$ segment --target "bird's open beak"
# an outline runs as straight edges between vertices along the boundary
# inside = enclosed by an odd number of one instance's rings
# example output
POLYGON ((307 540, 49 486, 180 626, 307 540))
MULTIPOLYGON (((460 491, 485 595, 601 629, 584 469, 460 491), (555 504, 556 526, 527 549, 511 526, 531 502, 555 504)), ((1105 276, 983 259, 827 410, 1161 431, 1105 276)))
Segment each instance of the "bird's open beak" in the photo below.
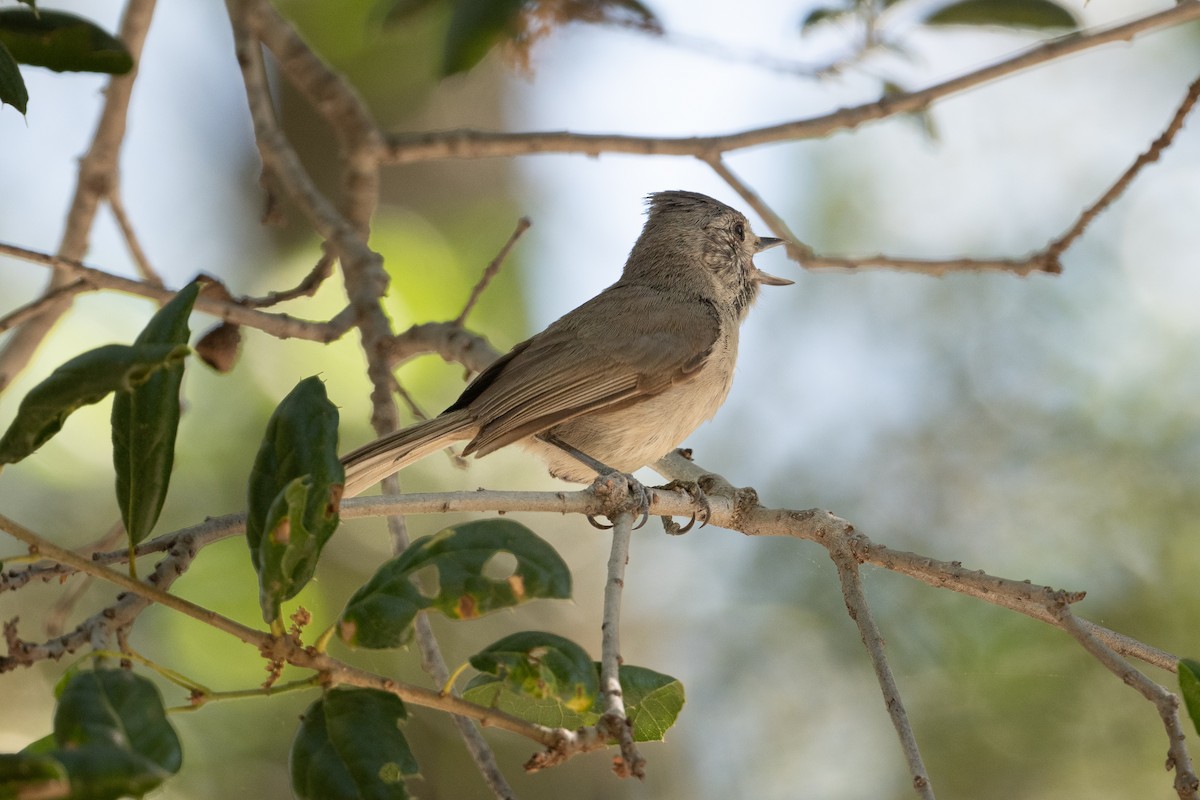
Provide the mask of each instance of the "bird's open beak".
MULTIPOLYGON (((777 286, 794 285, 794 281, 774 276, 754 267, 751 277, 756 283, 777 286)), ((760 237, 756 248, 756 252, 761 252, 767 249, 787 243, 782 239, 770 237, 760 237)))

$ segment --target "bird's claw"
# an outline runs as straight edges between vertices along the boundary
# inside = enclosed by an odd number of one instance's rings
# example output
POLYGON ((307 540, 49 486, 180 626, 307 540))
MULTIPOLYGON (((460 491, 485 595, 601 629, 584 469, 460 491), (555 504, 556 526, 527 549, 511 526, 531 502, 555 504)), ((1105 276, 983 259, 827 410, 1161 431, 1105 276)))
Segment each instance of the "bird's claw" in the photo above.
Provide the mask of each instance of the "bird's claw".
MULTIPOLYGON (((603 477, 618 477, 625 481, 628 493, 633 500, 633 506, 636 513, 640 515, 639 521, 633 526, 633 530, 639 530, 648 522, 650 503, 649 494, 645 487, 631 475, 613 471, 611 474, 603 477)), ((594 527, 601 530, 608 530, 613 528, 613 524, 606 524, 598 522, 595 515, 586 515, 588 522, 594 527)))
MULTIPOLYGON (((687 494, 695 504, 699 505, 703 516, 700 528, 705 527, 711 518, 711 505, 706 495, 697 482, 693 482, 676 480, 657 488, 667 491, 680 490, 687 494)), ((689 522, 684 526, 680 526, 668 517, 663 517, 665 531, 672 535, 682 535, 693 529, 698 517, 697 511, 693 511, 689 522)))

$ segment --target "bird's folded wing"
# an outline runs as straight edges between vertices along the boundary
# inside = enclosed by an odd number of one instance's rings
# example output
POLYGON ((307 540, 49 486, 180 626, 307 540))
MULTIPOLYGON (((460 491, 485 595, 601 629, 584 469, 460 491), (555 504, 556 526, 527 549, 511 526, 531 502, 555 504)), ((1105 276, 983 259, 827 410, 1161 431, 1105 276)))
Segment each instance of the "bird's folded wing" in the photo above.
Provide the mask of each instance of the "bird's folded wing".
POLYGON ((463 452, 481 455, 579 416, 602 410, 614 410, 660 393, 675 384, 691 379, 705 364, 720 336, 721 320, 715 310, 701 299, 664 296, 641 287, 626 287, 618 284, 551 325, 546 331, 514 349, 512 354, 478 377, 454 408, 468 406, 481 430, 463 452), (612 325, 597 325, 595 320, 612 320, 612 325))

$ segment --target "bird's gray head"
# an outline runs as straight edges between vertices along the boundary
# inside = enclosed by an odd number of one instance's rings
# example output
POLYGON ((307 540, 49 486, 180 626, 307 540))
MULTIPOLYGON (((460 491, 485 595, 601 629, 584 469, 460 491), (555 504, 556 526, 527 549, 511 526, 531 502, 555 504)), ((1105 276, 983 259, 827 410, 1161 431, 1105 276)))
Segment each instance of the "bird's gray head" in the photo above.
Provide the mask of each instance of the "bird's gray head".
POLYGON ((730 304, 739 318, 743 317, 756 296, 760 285, 787 285, 794 282, 767 274, 753 266, 753 256, 762 250, 781 244, 784 240, 756 236, 742 213, 706 195, 688 191, 663 191, 648 196, 648 218, 627 262, 622 280, 672 289, 681 288, 697 290, 716 301, 730 304))

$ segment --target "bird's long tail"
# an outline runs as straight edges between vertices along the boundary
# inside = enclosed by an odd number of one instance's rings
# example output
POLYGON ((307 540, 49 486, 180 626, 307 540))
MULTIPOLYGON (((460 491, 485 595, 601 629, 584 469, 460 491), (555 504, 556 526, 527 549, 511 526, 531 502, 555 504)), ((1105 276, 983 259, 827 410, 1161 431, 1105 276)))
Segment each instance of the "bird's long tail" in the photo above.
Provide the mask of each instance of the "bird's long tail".
POLYGON ((433 452, 458 441, 472 438, 477 431, 476 425, 465 410, 451 412, 411 426, 369 443, 343 457, 342 462, 345 468, 345 484, 344 497, 352 497, 399 470, 433 452))

